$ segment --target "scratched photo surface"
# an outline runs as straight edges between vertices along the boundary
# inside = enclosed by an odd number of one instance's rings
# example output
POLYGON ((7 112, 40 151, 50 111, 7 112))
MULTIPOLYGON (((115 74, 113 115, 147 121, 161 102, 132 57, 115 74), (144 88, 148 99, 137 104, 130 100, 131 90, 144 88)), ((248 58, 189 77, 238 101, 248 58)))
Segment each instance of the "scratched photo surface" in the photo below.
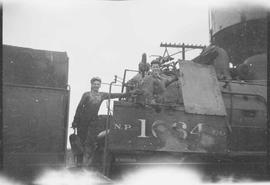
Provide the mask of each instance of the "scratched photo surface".
POLYGON ((1 147, 3 152, 1 166, 3 170, 0 174, 0 184, 142 184, 178 184, 180 178, 187 183, 209 183, 258 182, 267 183, 270 179, 270 127, 267 117, 267 90, 268 20, 267 13, 270 8, 270 3, 265 0, 256 1, 230 1, 140 0, 62 0, 48 1, 4 0, 2 4, 3 34, 2 58, 3 78, 3 121, 1 147))

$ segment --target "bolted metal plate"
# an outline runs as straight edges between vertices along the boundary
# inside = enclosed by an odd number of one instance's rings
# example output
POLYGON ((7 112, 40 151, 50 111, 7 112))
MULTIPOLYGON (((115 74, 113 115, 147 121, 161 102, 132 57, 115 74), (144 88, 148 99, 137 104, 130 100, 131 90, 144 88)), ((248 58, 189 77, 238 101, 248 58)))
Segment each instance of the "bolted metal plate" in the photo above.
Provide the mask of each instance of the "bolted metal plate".
POLYGON ((182 89, 183 98, 185 110, 188 113, 200 114, 209 115, 217 115, 224 116, 226 115, 226 111, 222 97, 219 85, 216 75, 214 67, 209 65, 203 65, 189 61, 184 61, 180 63, 180 69, 181 71, 180 78, 182 89))

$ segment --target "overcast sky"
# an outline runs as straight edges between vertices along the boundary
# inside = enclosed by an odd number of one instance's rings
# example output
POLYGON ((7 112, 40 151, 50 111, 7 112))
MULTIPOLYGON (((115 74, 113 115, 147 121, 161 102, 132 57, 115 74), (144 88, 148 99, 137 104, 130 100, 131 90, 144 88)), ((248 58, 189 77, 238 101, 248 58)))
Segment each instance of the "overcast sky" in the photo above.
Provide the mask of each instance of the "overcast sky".
MULTIPOLYGON (((66 51, 69 58, 69 84, 71 87, 70 116, 69 123, 72 122, 76 107, 84 91, 90 90, 90 86, 89 79, 94 76, 100 76, 104 82, 112 82, 114 75, 123 76, 124 69, 136 69, 141 58, 143 52, 147 53, 149 63, 151 60, 150 55, 162 55, 163 49, 158 46, 163 42, 199 44, 205 45, 209 44, 208 17, 208 9, 209 4, 213 5, 212 1, 157 0, 104 1, 98 0, 63 0, 47 1, 43 0, 29 1, 4 1, 3 12, 3 42, 10 45, 40 49, 59 51, 66 51)), ((109 86, 103 85, 100 91, 108 91, 109 86)), ((106 113, 105 105, 103 103, 100 113, 106 113)), ((114 92, 120 91, 120 89, 114 88, 114 92)), ((223 0, 218 3, 225 4, 223 0)))

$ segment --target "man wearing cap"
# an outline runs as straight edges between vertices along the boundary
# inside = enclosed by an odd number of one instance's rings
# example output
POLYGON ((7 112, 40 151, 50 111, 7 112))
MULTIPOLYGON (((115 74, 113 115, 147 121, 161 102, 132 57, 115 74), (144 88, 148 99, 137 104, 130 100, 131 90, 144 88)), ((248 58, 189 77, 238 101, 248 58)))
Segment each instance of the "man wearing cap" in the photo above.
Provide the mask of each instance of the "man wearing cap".
POLYGON ((166 89, 170 84, 178 80, 178 78, 175 74, 172 78, 169 78, 161 73, 160 64, 161 66, 159 59, 156 59, 151 62, 151 74, 145 77, 142 83, 142 89, 146 98, 146 103, 150 104, 155 103, 162 103, 164 102, 163 98, 165 98, 163 96, 166 89))
MULTIPOLYGON (((91 80, 91 91, 85 92, 82 97, 77 107, 73 122, 72 123, 72 128, 77 128, 77 132, 82 144, 84 145, 84 151, 85 149, 84 154, 89 153, 93 154, 94 149, 95 147, 96 137, 98 133, 94 123, 98 116, 98 112, 100 107, 103 100, 108 99, 109 99, 109 93, 103 92, 99 92, 99 90, 101 86, 101 78, 97 77, 93 77, 91 80)), ((125 93, 111 93, 110 97, 111 99, 125 97, 129 94, 125 93)), ((77 162, 79 165, 82 164, 83 160, 83 154, 81 154, 77 156, 77 162)))

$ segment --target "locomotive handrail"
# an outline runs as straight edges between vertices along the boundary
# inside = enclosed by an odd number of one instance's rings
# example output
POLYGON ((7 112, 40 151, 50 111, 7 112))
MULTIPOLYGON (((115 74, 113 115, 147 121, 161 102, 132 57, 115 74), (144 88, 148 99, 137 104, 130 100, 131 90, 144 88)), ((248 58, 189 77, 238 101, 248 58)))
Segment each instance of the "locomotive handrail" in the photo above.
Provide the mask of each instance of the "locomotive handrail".
POLYGON ((124 72, 123 81, 122 82, 122 86, 121 93, 123 93, 124 89, 125 79, 126 81, 126 75, 127 71, 136 72, 140 72, 137 70, 125 69, 124 72))
POLYGON ((242 93, 230 91, 225 91, 221 90, 221 92, 225 94, 238 95, 250 96, 254 96, 257 97, 262 98, 264 104, 267 106, 267 100, 262 95, 256 94, 246 93, 242 93))
MULTIPOLYGON (((112 86, 122 87, 122 85, 112 84, 112 86)), ((101 84, 106 85, 110 85, 110 83, 106 83, 102 82, 101 84)))
MULTIPOLYGON (((246 93, 242 93, 230 91, 225 91, 221 90, 222 93, 225 94, 230 94, 231 98, 233 97, 231 96, 235 95, 250 96, 254 96, 262 99, 264 104, 265 104, 265 105, 267 109, 267 101, 262 95, 256 94, 246 93)), ((232 99, 231 100, 231 104, 230 107, 231 105, 230 109, 231 111, 229 124, 231 127, 232 123, 232 108, 233 110, 232 105, 232 99)))
POLYGON ((105 143, 103 157, 103 173, 105 176, 107 172, 106 163, 107 158, 108 144, 108 131, 109 125, 110 107, 111 95, 111 91, 112 85, 116 83, 117 81, 117 77, 116 75, 114 81, 111 82, 109 88, 108 106, 107 111, 107 116, 105 128, 105 143))
POLYGON ((253 85, 262 86, 266 86, 265 84, 257 83, 253 83, 256 82, 267 82, 267 80, 248 80, 244 81, 234 80, 218 80, 221 82, 230 83, 242 84, 253 85))

